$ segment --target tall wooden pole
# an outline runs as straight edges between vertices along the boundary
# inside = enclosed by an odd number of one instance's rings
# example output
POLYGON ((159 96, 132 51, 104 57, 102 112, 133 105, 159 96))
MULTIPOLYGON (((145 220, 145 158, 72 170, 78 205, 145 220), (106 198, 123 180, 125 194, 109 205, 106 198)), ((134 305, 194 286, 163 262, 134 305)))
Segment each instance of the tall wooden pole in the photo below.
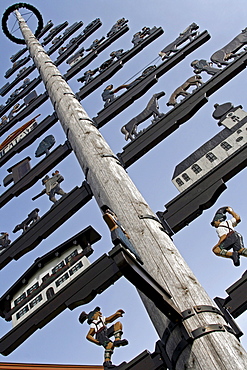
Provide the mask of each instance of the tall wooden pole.
MULTIPOLYGON (((158 222, 150 218, 143 218, 139 216, 154 214, 126 172, 115 157, 112 151, 100 133, 92 123, 90 119, 61 74, 32 33, 18 11, 15 12, 24 38, 32 58, 41 76, 60 122, 84 173, 87 174, 87 179, 99 207, 106 205, 116 213, 120 221, 130 236, 132 243, 144 262, 144 267, 171 295, 176 306, 182 311, 191 312, 184 321, 184 325, 189 333, 194 333, 196 339, 177 356, 177 346, 183 342, 184 331, 179 327, 169 332, 166 348, 169 359, 179 357, 173 369, 201 369, 205 370, 222 369, 242 370, 247 368, 247 354, 233 334, 224 329, 227 324, 222 316, 213 312, 204 312, 205 305, 210 307, 214 305, 191 271, 171 240, 163 230, 158 222), (192 307, 201 305, 201 310, 196 310, 192 307), (216 327, 220 331, 213 331, 216 327)), ((170 322, 146 297, 142 296, 143 302, 160 337, 162 337, 170 322)))

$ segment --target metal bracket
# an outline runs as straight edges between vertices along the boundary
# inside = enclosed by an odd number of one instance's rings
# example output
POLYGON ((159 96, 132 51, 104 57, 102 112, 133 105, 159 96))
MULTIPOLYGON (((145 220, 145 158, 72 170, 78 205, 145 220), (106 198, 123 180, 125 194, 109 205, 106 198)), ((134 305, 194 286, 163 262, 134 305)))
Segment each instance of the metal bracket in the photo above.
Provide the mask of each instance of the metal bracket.
POLYGON ((190 340, 186 339, 187 338, 182 338, 182 339, 178 344, 174 351, 172 356, 171 361, 172 366, 171 369, 175 369, 176 364, 181 354, 184 350, 189 344, 193 344, 192 343, 191 337, 190 340))
MULTIPOLYGON (((75 98, 76 98, 74 93, 70 92, 64 92, 63 95, 69 95, 75 98)), ((61 77, 64 79, 62 75, 61 77)), ((59 75, 58 74, 58 76, 59 76, 59 75)))
POLYGON ((226 321, 232 328, 235 333, 235 336, 239 339, 243 334, 243 333, 231 315, 227 309, 224 305, 226 300, 218 297, 215 297, 214 300, 220 309, 226 321))
MULTIPOLYGON (((59 74, 53 74, 52 77, 62 77, 60 78, 64 79, 63 75, 59 74)), ((69 93, 65 93, 63 94, 67 94, 69 93)), ((70 92, 70 94, 71 94, 71 93, 70 92)))
POLYGON ((145 215, 138 215, 139 219, 151 219, 156 221, 160 224, 162 225, 160 221, 156 217, 152 215, 147 214, 145 215))
POLYGON ((111 154, 102 154, 101 156, 102 158, 106 157, 110 157, 116 159, 118 161, 120 160, 115 156, 111 154))
POLYGON ((79 118, 79 120, 85 121, 83 120, 88 121, 91 123, 91 124, 95 126, 94 121, 90 120, 92 119, 86 118, 79 118))
POLYGON ((173 233, 171 229, 170 229, 168 224, 166 224, 166 225, 161 222, 158 218, 152 215, 147 214, 145 215, 138 215, 139 219, 151 219, 159 223, 162 227, 167 235, 171 237, 171 236, 173 233))
POLYGON ((218 331, 224 332, 227 331, 233 334, 235 334, 232 328, 229 327, 229 326, 217 324, 209 324, 211 325, 206 325, 198 328, 192 331, 191 333, 193 341, 196 339, 200 338, 200 337, 213 332, 218 331))
POLYGON ((176 364, 179 357, 183 351, 193 340, 190 334, 185 327, 182 322, 178 323, 174 323, 170 322, 166 330, 165 330, 163 335, 159 344, 159 348, 161 352, 163 358, 169 369, 174 369, 176 364), (173 332, 178 326, 182 332, 182 338, 181 340, 178 344, 174 351, 171 360, 167 353, 166 349, 166 345, 170 336, 173 332))
MULTIPOLYGON (((51 60, 47 60, 43 63, 47 64, 51 64, 54 65, 54 62, 51 60)), ((42 50, 40 50, 40 52, 45 52, 42 50)))
POLYGON ((119 158, 113 155, 109 154, 102 154, 101 157, 103 158, 107 158, 107 157, 115 159, 117 163, 118 164, 122 167, 123 167, 121 162, 120 162, 119 158))
POLYGON ((182 329, 182 331, 184 327, 185 331, 185 336, 186 338, 190 336, 189 335, 186 329, 183 325, 181 326, 181 322, 170 322, 168 326, 165 330, 161 339, 162 344, 163 344, 165 347, 167 343, 170 336, 175 329, 180 325, 182 329))
POLYGON ((202 305, 198 306, 195 306, 190 309, 188 309, 182 312, 183 318, 183 320, 185 320, 194 315, 197 314, 205 312, 215 313, 220 315, 224 317, 223 313, 217 308, 213 306, 207 305, 202 305))
MULTIPOLYGON (((234 331, 229 327, 225 325, 215 324, 209 324, 211 325, 206 325, 198 328, 194 330, 190 333, 188 333, 184 327, 186 335, 186 332, 188 336, 183 337, 179 343, 178 344, 173 353, 171 360, 171 369, 175 369, 176 364, 181 354, 188 345, 192 345, 193 341, 203 336, 217 331, 219 332, 223 332, 227 331, 235 335, 234 331)), ((163 336, 161 340, 164 352, 165 352, 166 356, 165 355, 166 361, 170 357, 166 354, 165 345, 163 342, 163 336)), ((166 335, 166 340, 167 342, 169 336, 166 335)), ((174 329, 177 325, 174 325, 174 329)))
MULTIPOLYGON (((236 336, 235 331, 227 325, 215 324, 209 324, 198 328, 190 332, 186 328, 183 324, 183 322, 173 323, 171 322, 168 326, 163 335, 161 341, 162 350, 162 354, 167 362, 171 361, 170 362, 170 367, 171 369, 175 368, 177 362, 181 354, 188 345, 190 345, 197 339, 204 335, 217 331, 223 332, 227 331, 231 333, 236 336), (171 360, 166 351, 166 345, 171 335, 174 331, 178 326, 182 332, 182 338, 176 347, 174 351, 171 360)), ((217 308, 209 305, 202 305, 198 306, 195 306, 182 312, 183 321, 197 314, 205 312, 213 313, 218 314, 224 317, 223 313, 217 308)))

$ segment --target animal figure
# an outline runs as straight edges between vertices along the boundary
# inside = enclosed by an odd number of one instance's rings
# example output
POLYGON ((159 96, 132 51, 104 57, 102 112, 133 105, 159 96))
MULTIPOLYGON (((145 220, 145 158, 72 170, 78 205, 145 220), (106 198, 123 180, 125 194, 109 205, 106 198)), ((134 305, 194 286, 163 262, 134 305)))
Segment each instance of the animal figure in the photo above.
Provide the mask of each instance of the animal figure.
POLYGON ((242 32, 238 35, 230 42, 224 47, 213 54, 210 59, 214 63, 219 67, 222 67, 222 65, 228 65, 228 61, 229 59, 238 57, 241 54, 235 54, 239 49, 243 47, 243 45, 247 44, 247 26, 246 28, 242 30, 242 32))
POLYGON ((156 29, 156 27, 154 27, 151 29, 148 27, 143 27, 142 30, 134 34, 131 42, 134 44, 134 47, 143 41, 143 39, 147 36, 151 35, 156 29))
POLYGON ((173 92, 167 104, 167 106, 175 106, 177 103, 176 99, 181 95, 185 97, 191 94, 186 91, 192 86, 195 85, 197 89, 201 84, 202 86, 203 82, 201 80, 201 76, 197 75, 195 75, 191 77, 186 81, 179 87, 173 92))
POLYGON ((112 27, 111 30, 107 33, 107 37, 111 37, 112 36, 116 33, 129 21, 124 18, 119 19, 112 27))
POLYGON ((96 25, 100 20, 101 19, 97 18, 94 20, 85 27, 83 31, 83 34, 85 34, 90 31, 90 29, 94 27, 94 25, 96 25))
POLYGON ((105 38, 104 36, 100 39, 95 39, 88 49, 85 49, 85 51, 94 51, 100 44, 105 38))
POLYGON ((121 132, 125 135, 125 141, 129 140, 127 139, 134 140, 137 135, 137 126, 146 120, 153 115, 154 119, 152 122, 153 122, 162 117, 164 114, 159 112, 158 99, 165 95, 163 91, 161 92, 153 95, 151 99, 149 101, 145 109, 138 115, 131 120, 125 125, 121 128, 121 132))
POLYGON ((193 23, 185 29, 173 42, 168 45, 160 52, 159 51, 159 56, 161 56, 162 60, 163 60, 169 57, 169 56, 172 52, 176 52, 178 51, 177 47, 183 43, 188 40, 192 41, 193 38, 198 35, 198 32, 196 30, 200 27, 195 23, 193 23))
POLYGON ((20 230, 22 229, 23 231, 23 233, 28 230, 29 226, 30 227, 40 219, 40 216, 38 215, 39 209, 37 208, 33 210, 24 221, 20 224, 16 225, 13 231, 13 233, 15 233, 20 230))
POLYGON ((9 234, 5 232, 1 232, 0 235, 0 253, 8 247, 11 242, 8 237, 9 237, 9 234))

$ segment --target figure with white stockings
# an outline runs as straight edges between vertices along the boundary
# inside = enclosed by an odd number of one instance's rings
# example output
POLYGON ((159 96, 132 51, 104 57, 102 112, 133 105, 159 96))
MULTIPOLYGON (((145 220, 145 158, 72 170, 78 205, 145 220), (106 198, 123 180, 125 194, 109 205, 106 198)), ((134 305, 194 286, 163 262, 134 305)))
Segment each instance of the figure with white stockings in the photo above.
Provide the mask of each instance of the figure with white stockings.
POLYGON ((230 207, 221 207, 216 213, 211 223, 212 226, 216 228, 217 236, 218 234, 219 239, 218 243, 213 247, 212 251, 218 256, 232 259, 235 266, 240 266, 240 256, 244 256, 247 257, 247 248, 244 247, 243 238, 241 234, 234 230, 234 229, 241 220, 240 216, 230 207), (226 213, 229 213, 233 218, 227 220, 226 213))
POLYGON ((122 338, 123 331, 122 330, 122 323, 119 321, 107 328, 107 324, 111 323, 117 319, 117 318, 122 317, 125 312, 121 308, 113 314, 108 317, 102 315, 100 307, 96 307, 95 309, 87 314, 83 311, 79 317, 79 322, 82 323, 87 319, 87 323, 91 326, 86 337, 89 341, 105 348, 104 357, 104 364, 103 362, 104 369, 109 369, 117 367, 112 364, 111 357, 115 348, 127 345, 128 341, 122 338), (113 341, 109 338, 115 336, 113 341))

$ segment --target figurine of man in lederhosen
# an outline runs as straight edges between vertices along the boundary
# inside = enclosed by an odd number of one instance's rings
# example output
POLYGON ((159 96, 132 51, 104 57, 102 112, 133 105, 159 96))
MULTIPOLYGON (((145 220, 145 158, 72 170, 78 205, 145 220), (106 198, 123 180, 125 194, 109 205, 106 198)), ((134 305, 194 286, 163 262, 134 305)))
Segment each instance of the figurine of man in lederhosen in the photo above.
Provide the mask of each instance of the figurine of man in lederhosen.
POLYGON ((103 362, 104 369, 110 369, 115 367, 111 361, 111 357, 113 353, 115 347, 125 346, 129 342, 125 339, 121 339, 123 333, 122 329, 122 325, 119 321, 114 324, 108 328, 106 325, 116 320, 117 318, 122 317, 125 312, 121 308, 115 313, 108 317, 102 316, 100 309, 100 307, 96 307, 95 309, 87 314, 83 311, 79 317, 79 322, 82 324, 87 318, 87 323, 91 326, 86 338, 90 341, 96 344, 105 348, 104 359, 104 364, 103 362), (108 338, 114 336, 114 341, 112 341, 108 338))
POLYGON ((247 257, 247 248, 244 248, 243 239, 242 235, 233 229, 241 220, 240 216, 230 207, 221 207, 216 213, 211 223, 216 229, 219 239, 218 243, 213 247, 212 251, 218 256, 232 259, 235 266, 240 266, 240 255, 247 257), (232 214, 232 218, 228 220, 227 219, 226 213, 232 214), (234 251, 230 251, 231 248, 234 251))

